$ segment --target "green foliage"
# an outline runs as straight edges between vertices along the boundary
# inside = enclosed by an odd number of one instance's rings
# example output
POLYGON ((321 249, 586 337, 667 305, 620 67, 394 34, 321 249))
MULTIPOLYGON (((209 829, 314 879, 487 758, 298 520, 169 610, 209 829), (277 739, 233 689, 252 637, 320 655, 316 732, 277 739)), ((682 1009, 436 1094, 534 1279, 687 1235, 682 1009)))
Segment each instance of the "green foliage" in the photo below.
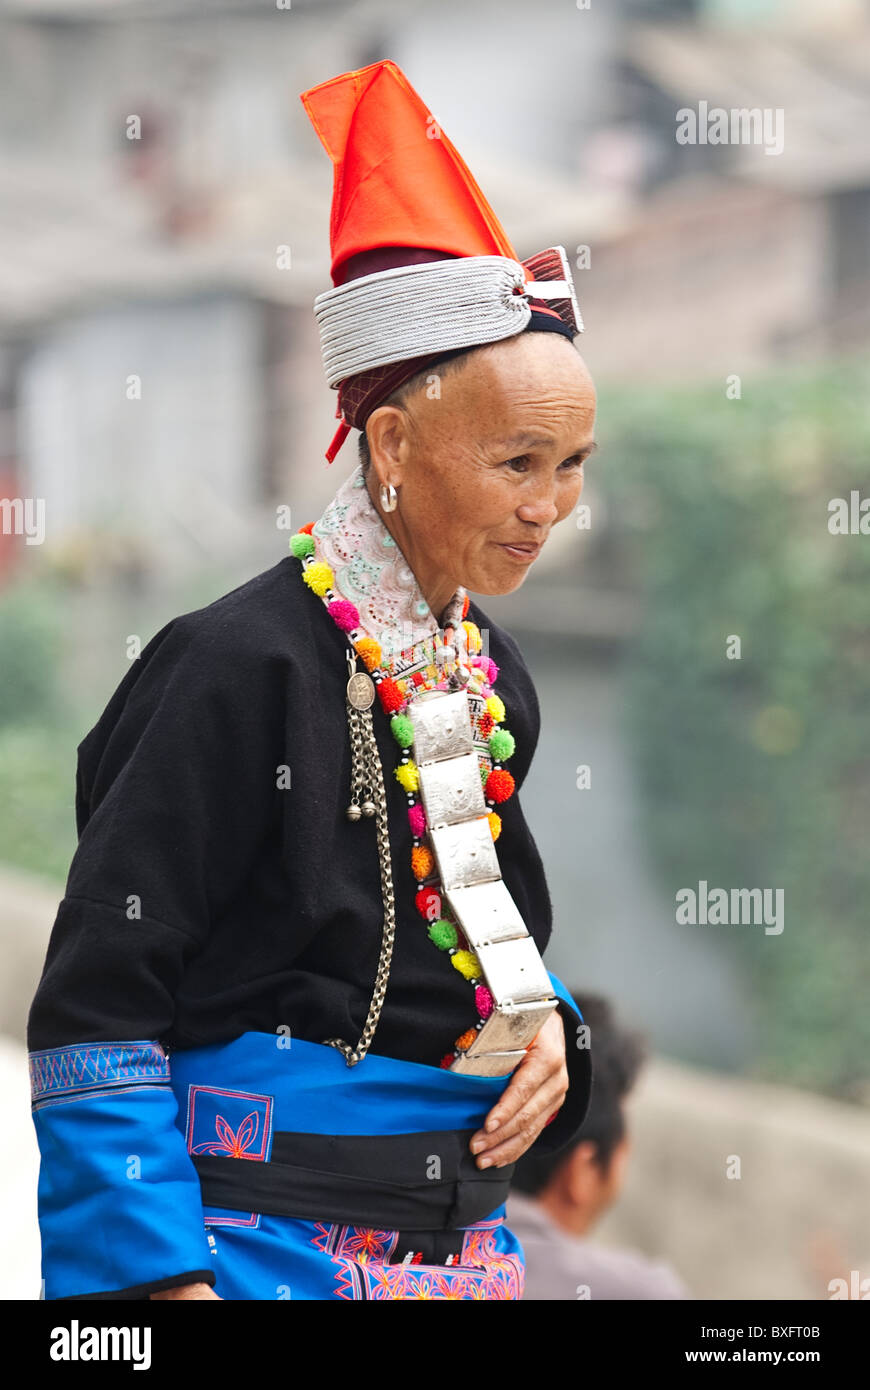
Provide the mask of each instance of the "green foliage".
POLYGON ((757 1074, 846 1096, 858 1095, 870 1075, 870 947, 867 930, 870 876, 870 536, 830 534, 828 502, 856 490, 870 498, 870 363, 851 360, 812 375, 807 369, 743 382, 743 400, 728 400, 723 386, 668 392, 602 392, 599 407, 601 455, 595 466, 622 552, 621 572, 643 593, 643 624, 627 665, 627 728, 643 790, 648 840, 669 892, 705 880, 712 887, 784 888, 785 929, 779 937, 749 924, 700 928, 730 935, 755 980, 761 1043, 757 1074), (742 639, 741 659, 726 659, 726 642, 732 634, 742 639))
POLYGON ((81 735, 74 734, 73 713, 63 698, 65 650, 64 598, 62 589, 52 581, 25 584, 13 583, 0 594, 0 650, 2 657, 0 692, 0 852, 3 861, 64 882, 76 843, 74 802, 76 745, 81 735))
POLYGON ((13 585, 0 592, 0 652, 2 656, 2 680, 0 684, 0 729, 19 723, 33 723, 55 718, 57 711, 57 685, 56 662, 61 635, 52 587, 13 585))
POLYGON ((0 807, 0 838, 3 861, 61 883, 65 881, 77 840, 75 821, 75 782, 76 736, 70 731, 30 724, 0 729, 0 785, 4 789, 0 807))

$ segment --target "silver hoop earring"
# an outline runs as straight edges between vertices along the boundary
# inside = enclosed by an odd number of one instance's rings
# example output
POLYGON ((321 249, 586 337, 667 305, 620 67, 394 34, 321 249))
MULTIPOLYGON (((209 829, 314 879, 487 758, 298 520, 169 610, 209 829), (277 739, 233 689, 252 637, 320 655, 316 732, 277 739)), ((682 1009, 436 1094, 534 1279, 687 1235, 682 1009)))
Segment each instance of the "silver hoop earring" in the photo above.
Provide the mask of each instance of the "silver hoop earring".
POLYGON ((386 511, 391 511, 396 508, 398 499, 397 495, 397 491, 393 484, 381 484, 380 491, 380 499, 382 507, 386 511))

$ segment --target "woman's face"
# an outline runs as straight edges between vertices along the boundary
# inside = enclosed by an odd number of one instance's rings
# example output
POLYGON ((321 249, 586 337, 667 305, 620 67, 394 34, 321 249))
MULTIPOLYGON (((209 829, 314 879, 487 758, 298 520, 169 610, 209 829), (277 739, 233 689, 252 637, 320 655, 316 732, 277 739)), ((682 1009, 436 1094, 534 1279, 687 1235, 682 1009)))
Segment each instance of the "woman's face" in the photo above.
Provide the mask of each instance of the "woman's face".
POLYGON ((553 333, 526 333, 472 353, 461 368, 413 394, 403 406, 381 406, 370 415, 366 427, 372 463, 368 479, 369 491, 387 526, 408 561, 436 618, 459 584, 477 594, 505 594, 521 585, 553 526, 571 513, 582 492, 584 459, 594 449, 595 391, 586 366, 568 341, 553 333), (380 484, 392 482, 399 494, 396 510, 384 513, 378 497, 380 484))

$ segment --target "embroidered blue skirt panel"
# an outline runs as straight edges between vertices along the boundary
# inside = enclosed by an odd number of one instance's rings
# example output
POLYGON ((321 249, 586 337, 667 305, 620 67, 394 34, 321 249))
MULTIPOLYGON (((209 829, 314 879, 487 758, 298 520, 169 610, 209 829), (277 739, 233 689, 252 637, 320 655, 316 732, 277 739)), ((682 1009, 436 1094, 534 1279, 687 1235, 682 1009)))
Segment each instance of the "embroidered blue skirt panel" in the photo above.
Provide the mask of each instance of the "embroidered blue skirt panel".
MULTIPOLYGON (((450 1158, 445 1143, 455 1131, 469 1138, 507 1085, 507 1079, 471 1077, 370 1054, 353 1069, 333 1047, 250 1032, 231 1044, 172 1055, 172 1084, 179 1100, 179 1115, 186 1113, 186 1147, 195 1163, 200 1155, 223 1163, 270 1162, 277 1136, 366 1136, 388 1152, 390 1136, 426 1135, 415 1174, 404 1170, 404 1181, 418 1189, 429 1182, 434 1194, 450 1158), (254 1076, 267 1082, 259 1094, 250 1087, 254 1076)), ((341 1219, 301 1219, 258 1211, 242 1211, 203 1203, 217 1294, 234 1299, 520 1298, 524 1274, 521 1246, 504 1225, 504 1201, 462 1229, 419 1228, 421 1217, 390 1226, 367 1215, 395 1197, 377 1190, 377 1181, 367 1195, 347 1195, 341 1219), (347 1219, 357 1200, 357 1220, 347 1219)), ((204 1199, 209 1195, 209 1169, 199 1167, 204 1199)), ((456 1206, 454 1183, 446 1196, 456 1206)), ((389 1161, 385 1152, 382 1170, 386 1179, 389 1161)), ((329 1213, 330 1196, 324 1195, 324 1210, 329 1213)))
MULTIPOLYGON (((40 1146, 39 1213, 46 1299, 142 1297, 159 1281, 210 1282, 224 1299, 520 1299, 525 1268, 520 1244, 503 1222, 511 1168, 479 1170, 466 1145, 511 1079, 475 1077, 371 1053, 353 1068, 334 1047, 250 1030, 230 1042, 166 1053, 157 1041, 94 1042, 30 1053, 34 1119, 40 1146)), ((555 992, 581 1017, 565 987, 551 974, 555 992)))

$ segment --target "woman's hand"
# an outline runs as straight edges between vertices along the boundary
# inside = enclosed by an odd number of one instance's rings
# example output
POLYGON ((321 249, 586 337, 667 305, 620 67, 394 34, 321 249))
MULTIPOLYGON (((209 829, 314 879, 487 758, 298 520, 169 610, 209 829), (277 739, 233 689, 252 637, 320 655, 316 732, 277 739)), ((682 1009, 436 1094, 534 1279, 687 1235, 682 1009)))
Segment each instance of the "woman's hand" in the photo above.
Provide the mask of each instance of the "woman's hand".
POLYGON ((195 1283, 190 1285, 174 1287, 163 1291, 151 1293, 148 1297, 153 1300, 198 1300, 215 1299, 222 1301, 211 1286, 205 1283, 195 1283))
POLYGON ((470 1148, 477 1156, 479 1168, 508 1164, 517 1160, 534 1142, 549 1120, 564 1102, 569 1086, 569 1077, 566 1060, 564 1027, 560 1013, 555 1009, 527 1049, 525 1058, 517 1067, 506 1089, 487 1117, 484 1128, 471 1137, 470 1148))

